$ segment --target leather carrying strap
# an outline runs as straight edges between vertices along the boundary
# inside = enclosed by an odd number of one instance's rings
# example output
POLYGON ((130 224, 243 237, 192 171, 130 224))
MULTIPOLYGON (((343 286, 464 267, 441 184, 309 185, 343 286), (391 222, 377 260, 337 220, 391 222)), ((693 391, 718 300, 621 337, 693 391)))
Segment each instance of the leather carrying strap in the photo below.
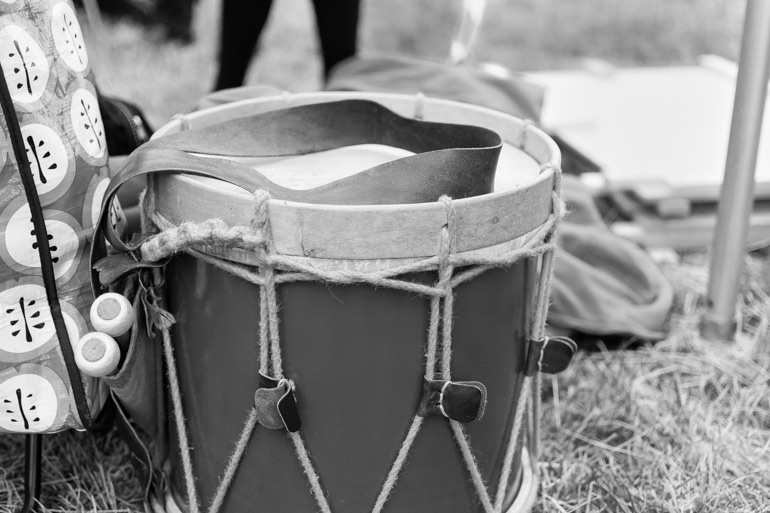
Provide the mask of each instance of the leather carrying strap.
MULTIPOLYGON (((158 173, 184 173, 222 180, 252 192, 259 189, 267 190, 273 198, 308 203, 339 204, 398 204, 437 201, 443 194, 458 199, 492 192, 497 162, 503 142, 498 134, 482 127, 430 122, 402 117, 379 104, 368 100, 345 100, 294 107, 267 112, 166 136, 145 144, 130 156, 112 180, 106 192, 91 254, 92 265, 106 255, 105 238, 120 252, 137 250, 141 242, 126 243, 120 239, 109 222, 109 209, 119 188, 131 178, 158 173), (266 157, 300 155, 358 144, 381 144, 406 149, 417 154, 380 165, 322 186, 307 190, 293 190, 273 183, 257 170, 231 160, 199 157, 191 154, 233 157, 266 157)), ((99 283, 95 275, 91 283, 99 283)))

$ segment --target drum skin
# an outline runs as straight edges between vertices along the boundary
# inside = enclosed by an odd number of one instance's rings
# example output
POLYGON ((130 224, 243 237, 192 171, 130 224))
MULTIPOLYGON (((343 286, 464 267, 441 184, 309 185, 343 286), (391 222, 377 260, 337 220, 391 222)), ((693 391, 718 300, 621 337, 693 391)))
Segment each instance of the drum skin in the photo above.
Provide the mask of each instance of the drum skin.
MULTIPOLYGON (((344 286, 310 282, 297 282, 278 285, 284 375, 295 382, 303 436, 331 508, 336 513, 358 513, 371 511, 415 414, 421 393, 429 318, 429 298, 411 293, 366 285, 344 286)), ((191 441, 194 472, 200 504, 209 504, 254 401, 259 365, 259 288, 189 255, 179 255, 168 264, 166 278, 169 308, 177 320, 172 332, 185 414, 191 441)), ((489 392, 484 418, 465 425, 485 482, 494 497, 515 412, 526 399, 519 397, 536 283, 536 261, 524 259, 507 268, 495 268, 455 288, 452 379, 481 381, 489 392)), ((479 513, 484 511, 447 420, 442 417, 427 417, 384 510, 388 513, 479 513)), ((319 510, 286 431, 257 427, 227 495, 222 512, 309 513, 319 510)), ((177 504, 184 505, 185 487, 176 434, 172 436, 170 487, 177 504)), ((507 510, 518 492, 522 458, 514 456, 512 483, 502 510, 507 510)), ((436 273, 426 272, 402 278, 433 284, 436 273)))

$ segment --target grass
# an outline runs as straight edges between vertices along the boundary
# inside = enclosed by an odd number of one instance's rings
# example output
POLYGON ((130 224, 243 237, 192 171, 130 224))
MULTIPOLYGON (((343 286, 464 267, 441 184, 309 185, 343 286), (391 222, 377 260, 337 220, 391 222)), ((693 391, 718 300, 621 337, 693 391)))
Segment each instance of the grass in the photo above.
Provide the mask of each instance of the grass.
POLYGON ((677 290, 677 305, 670 337, 654 347, 631 351, 581 355, 568 371, 551 381, 545 395, 554 398, 545 415, 542 498, 539 511, 580 512, 616 511, 620 512, 655 511, 675 512, 770 511, 770 347, 767 343, 768 297, 759 287, 770 269, 765 258, 750 258, 743 296, 744 336, 758 343, 758 352, 749 354, 726 350, 725 346, 707 344, 696 336, 707 277, 702 255, 694 255, 693 262, 663 267, 677 290))
MULTIPOLYGON (((696 335, 707 281, 707 258, 703 252, 684 255, 679 263, 662 266, 677 291, 669 338, 653 347, 634 350, 580 354, 568 371, 545 382, 540 496, 535 512, 770 512, 770 311, 770 259, 758 253, 748 257, 740 304, 743 337, 757 341, 757 352, 749 354, 703 343, 696 335)), ((586 57, 604 59, 616 65, 655 65, 693 63, 699 54, 714 53, 736 60, 744 5, 733 0, 516 0, 488 0, 488 14, 476 51, 476 60, 498 62, 514 70, 545 69, 576 66, 586 57)), ((176 113, 186 111, 213 83, 218 17, 216 0, 200 0, 197 10, 195 44, 185 47, 160 42, 158 35, 131 24, 108 23, 108 37, 86 36, 100 87, 107 93, 132 99, 144 108, 156 128, 176 113)), ((135 512, 143 509, 124 447, 112 431, 94 434, 69 432, 45 437, 44 502, 51 511, 135 512)), ((439 58, 446 56, 460 0, 363 0, 361 48, 365 51, 389 51, 439 58)), ((259 58, 248 74, 247 83, 270 83, 294 92, 319 89, 321 71, 308 0, 276 1, 259 58)), ((21 436, 0 436, 0 511, 13 511, 20 501, 23 449, 21 436)))

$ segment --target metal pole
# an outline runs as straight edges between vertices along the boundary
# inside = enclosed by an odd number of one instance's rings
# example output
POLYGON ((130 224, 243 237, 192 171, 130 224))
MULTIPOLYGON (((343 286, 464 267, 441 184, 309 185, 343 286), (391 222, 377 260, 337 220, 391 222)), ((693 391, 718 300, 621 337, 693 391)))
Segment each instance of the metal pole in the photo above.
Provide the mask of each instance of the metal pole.
POLYGON ((464 0, 461 16, 460 20, 455 29, 451 44, 448 62, 454 65, 461 64, 467 60, 474 48, 478 31, 482 21, 486 5, 486 0, 464 0))
POLYGON ((24 472, 25 478, 24 487, 25 491, 23 507, 18 513, 34 513, 40 509, 41 478, 43 435, 37 433, 25 435, 25 468, 24 472))
POLYGON ((707 311, 701 321, 701 334, 705 339, 729 341, 734 338, 736 327, 735 308, 739 282, 744 266, 744 256, 750 216, 753 209, 754 197, 755 172, 770 69, 770 0, 747 0, 741 51, 724 179, 719 204, 717 225, 713 240, 707 311))

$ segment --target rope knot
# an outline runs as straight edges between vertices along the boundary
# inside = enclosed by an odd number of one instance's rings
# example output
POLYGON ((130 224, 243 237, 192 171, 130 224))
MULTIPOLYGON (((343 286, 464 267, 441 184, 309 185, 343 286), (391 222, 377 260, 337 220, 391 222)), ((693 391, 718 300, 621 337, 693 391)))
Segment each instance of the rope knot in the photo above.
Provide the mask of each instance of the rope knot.
POLYGON ((189 248, 200 246, 219 248, 223 249, 236 247, 248 250, 257 250, 266 246, 266 242, 264 236, 248 227, 237 226, 229 227, 222 219, 210 219, 201 223, 185 222, 176 227, 167 229, 147 239, 141 246, 141 256, 143 260, 155 262, 189 248))
POLYGON ((160 276, 160 270, 156 268, 141 269, 139 272, 140 299, 144 310, 147 334, 151 337, 154 329, 164 332, 168 331, 176 322, 175 318, 172 314, 161 307, 160 295, 163 294, 163 289, 164 281, 160 276))
POLYGON ((160 308, 156 308, 155 313, 156 314, 155 318, 154 323, 159 329, 163 330, 167 330, 171 328, 176 322, 175 317, 169 312, 165 310, 160 308))

